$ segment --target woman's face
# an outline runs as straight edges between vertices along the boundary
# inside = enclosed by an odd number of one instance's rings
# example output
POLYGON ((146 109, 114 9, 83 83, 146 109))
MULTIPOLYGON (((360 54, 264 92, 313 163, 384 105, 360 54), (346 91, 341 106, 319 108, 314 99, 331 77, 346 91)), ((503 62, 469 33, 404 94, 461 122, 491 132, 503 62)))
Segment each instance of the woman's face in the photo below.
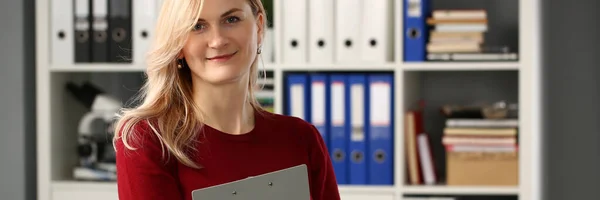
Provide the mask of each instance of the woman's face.
POLYGON ((182 55, 185 59, 191 71, 193 76, 211 84, 224 84, 238 81, 247 76, 251 65, 256 57, 258 45, 261 41, 259 35, 262 31, 263 20, 261 15, 255 17, 247 0, 204 0, 204 4, 200 14, 200 18, 189 35, 187 42, 182 51, 182 55))

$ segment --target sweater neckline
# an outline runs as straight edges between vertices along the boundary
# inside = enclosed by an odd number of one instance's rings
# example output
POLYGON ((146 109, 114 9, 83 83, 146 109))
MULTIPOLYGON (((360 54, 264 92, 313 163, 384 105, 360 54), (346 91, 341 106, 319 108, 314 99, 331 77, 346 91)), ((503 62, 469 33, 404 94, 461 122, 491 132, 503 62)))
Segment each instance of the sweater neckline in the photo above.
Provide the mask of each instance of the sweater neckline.
POLYGON ((256 109, 254 111, 254 127, 249 131, 245 133, 241 134, 232 134, 221 131, 211 126, 204 124, 204 129, 208 134, 213 135, 221 139, 237 141, 247 141, 257 136, 258 132, 259 133, 262 126, 263 121, 262 117, 264 117, 258 112, 262 112, 260 110, 256 109))

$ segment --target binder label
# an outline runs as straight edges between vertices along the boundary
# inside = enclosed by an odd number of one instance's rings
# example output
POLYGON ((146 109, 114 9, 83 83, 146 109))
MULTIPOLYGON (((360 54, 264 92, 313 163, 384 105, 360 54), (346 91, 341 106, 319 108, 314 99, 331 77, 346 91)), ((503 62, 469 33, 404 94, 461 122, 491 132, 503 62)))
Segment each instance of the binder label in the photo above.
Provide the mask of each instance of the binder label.
POLYGON ((331 99, 332 104, 331 102, 332 113, 331 111, 332 119, 332 124, 335 126, 342 126, 344 123, 344 106, 345 108, 344 99, 344 84, 341 82, 333 82, 332 84, 331 91, 332 92, 331 99))
POLYGON ((324 82, 318 81, 312 83, 312 89, 311 87, 312 95, 311 93, 312 99, 312 103, 311 101, 312 108, 311 112, 312 116, 312 123, 317 126, 320 126, 325 124, 325 87, 324 82))
POLYGON ((364 126, 353 126, 352 128, 351 141, 356 142, 364 141, 365 139, 364 126))
POLYGON ((421 12, 421 0, 406 0, 409 2, 407 3, 408 9, 408 14, 407 12, 408 17, 421 17, 422 13, 421 12))
POLYGON ((351 87, 351 100, 350 98, 351 104, 351 122, 352 128, 351 137, 351 141, 364 141, 365 138, 364 123, 365 114, 364 109, 364 100, 365 96, 364 91, 364 87, 359 84, 353 84, 351 87))
POLYGON ((304 93, 303 86, 301 85, 296 84, 291 86, 291 114, 293 116, 301 118, 301 119, 305 119, 304 112, 304 93))
POLYGON ((372 113, 370 119, 371 125, 388 127, 390 125, 390 121, 391 103, 391 88, 389 83, 383 82, 376 82, 371 84, 370 93, 370 109, 372 113))
POLYGON ((89 30, 90 24, 88 17, 90 16, 89 9, 89 1, 76 1, 75 4, 75 12, 76 17, 75 26, 75 30, 81 31, 85 31, 89 30))

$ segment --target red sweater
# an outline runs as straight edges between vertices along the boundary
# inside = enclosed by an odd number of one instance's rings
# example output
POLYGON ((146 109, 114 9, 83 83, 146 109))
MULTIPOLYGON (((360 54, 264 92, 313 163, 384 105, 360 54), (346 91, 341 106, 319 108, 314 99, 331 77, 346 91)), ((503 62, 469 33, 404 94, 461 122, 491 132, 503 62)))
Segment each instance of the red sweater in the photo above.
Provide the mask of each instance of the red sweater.
POLYGON ((188 167, 177 161, 173 155, 165 162, 162 157, 160 144, 146 123, 139 124, 133 127, 142 137, 138 137, 144 145, 134 151, 127 150, 120 141, 116 143, 117 157, 117 179, 119 200, 191 200, 191 192, 197 189, 233 181, 261 174, 302 164, 306 164, 308 168, 310 189, 312 200, 336 200, 340 199, 335 176, 327 150, 320 135, 314 126, 298 118, 268 113, 264 116, 256 115, 255 127, 251 132, 241 135, 232 135, 221 132, 209 126, 203 128, 204 134, 198 134, 202 142, 197 146, 198 156, 193 159, 205 168, 195 169, 188 167))

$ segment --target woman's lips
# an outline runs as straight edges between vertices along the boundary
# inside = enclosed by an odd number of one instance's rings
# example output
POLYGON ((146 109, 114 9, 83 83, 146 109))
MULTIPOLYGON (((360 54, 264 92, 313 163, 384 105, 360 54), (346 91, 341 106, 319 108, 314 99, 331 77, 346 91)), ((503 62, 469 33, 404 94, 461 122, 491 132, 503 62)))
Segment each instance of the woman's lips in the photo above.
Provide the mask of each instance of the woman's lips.
POLYGON ((229 54, 222 55, 209 58, 207 58, 208 60, 216 62, 223 62, 228 60, 234 56, 237 52, 236 50, 236 52, 229 54))

